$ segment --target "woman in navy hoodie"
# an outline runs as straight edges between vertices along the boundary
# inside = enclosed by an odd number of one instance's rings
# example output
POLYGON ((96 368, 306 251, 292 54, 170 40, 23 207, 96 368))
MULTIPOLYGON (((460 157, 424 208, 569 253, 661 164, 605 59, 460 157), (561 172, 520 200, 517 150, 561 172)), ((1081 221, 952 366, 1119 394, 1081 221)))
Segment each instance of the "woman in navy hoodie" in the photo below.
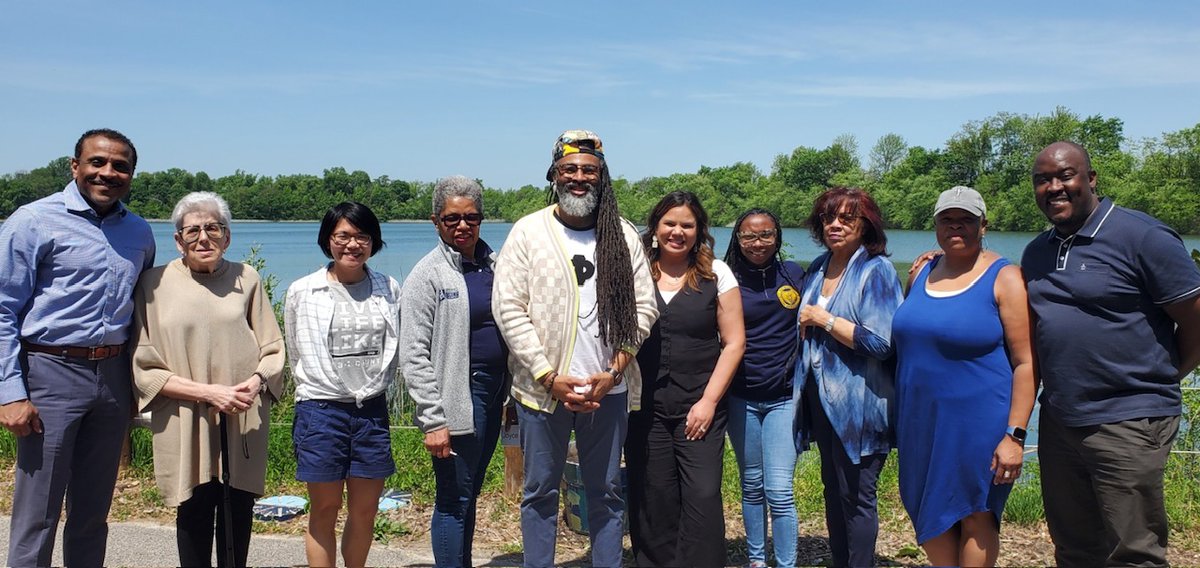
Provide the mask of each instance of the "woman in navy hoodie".
POLYGON ((798 264, 781 259, 782 229, 777 216, 767 210, 755 208, 745 212, 737 219, 725 258, 738 280, 742 300, 746 332, 745 355, 733 379, 729 404, 728 433, 736 455, 741 476, 743 518, 750 566, 766 566, 766 540, 768 511, 773 525, 775 559, 778 566, 795 566, 797 550, 797 518, 793 495, 793 476, 798 454, 791 438, 796 406, 792 398, 792 378, 798 343, 797 317, 804 271, 798 264))

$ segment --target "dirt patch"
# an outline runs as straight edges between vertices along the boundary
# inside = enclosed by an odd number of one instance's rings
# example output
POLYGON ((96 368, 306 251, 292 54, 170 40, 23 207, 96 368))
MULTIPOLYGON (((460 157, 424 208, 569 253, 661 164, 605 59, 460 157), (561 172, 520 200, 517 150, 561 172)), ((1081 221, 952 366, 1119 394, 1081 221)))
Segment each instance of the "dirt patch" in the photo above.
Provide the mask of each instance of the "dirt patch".
MULTIPOLYGON (((493 493, 482 495, 478 505, 474 560, 479 565, 502 566, 519 565, 521 560, 521 535, 518 503, 493 493)), ((115 522, 132 520, 174 523, 175 510, 162 504, 152 480, 122 473, 116 486, 110 520, 115 522)), ((431 503, 416 502, 408 506, 381 515, 376 525, 377 538, 385 545, 424 550, 429 550, 429 526, 433 508, 431 503)), ((1033 526, 1003 525, 1001 536, 1000 566, 1053 565, 1053 546, 1043 522, 1033 526)), ((886 521, 881 525, 877 546, 877 561, 882 566, 922 566, 926 564, 924 554, 916 544, 910 525, 904 521, 886 521)), ((823 518, 801 518, 799 522, 798 563, 802 565, 828 565, 829 547, 823 518)), ((556 564, 562 566, 590 566, 589 539, 569 529, 559 517, 556 564)), ((726 506, 727 564, 735 566, 746 564, 745 537, 739 506, 726 506)), ((1168 558, 1172 565, 1200 567, 1200 535, 1173 533, 1168 558)), ((303 535, 308 519, 302 515, 286 522, 255 522, 255 533, 303 535)), ((14 468, 10 466, 0 485, 0 511, 11 512, 12 483, 14 468)), ((628 562, 629 540, 626 536, 625 547, 628 562)))
MULTIPOLYGON (((496 566, 520 565, 521 540, 519 505, 498 495, 484 495, 478 507, 474 559, 477 564, 496 566)), ((1048 566, 1054 563, 1054 549, 1044 523, 1033 526, 1004 525, 1001 535, 1000 566, 1048 566)), ((910 524, 897 522, 881 525, 877 546, 877 562, 884 566, 926 566, 927 562, 924 554, 916 544, 910 524)), ((798 565, 829 565, 828 535, 822 519, 799 519, 798 565)), ((393 544, 409 547, 428 547, 430 537, 428 533, 432 505, 415 504, 396 513, 410 532, 394 540, 393 544)), ((556 562, 560 566, 590 566, 589 542, 587 537, 571 531, 560 516, 556 562)), ((727 506, 726 520, 727 565, 744 566, 747 562, 744 531, 739 510, 727 506)), ((1200 566, 1200 536, 1176 534, 1171 535, 1171 547, 1168 558, 1172 565, 1187 566, 1200 566)), ((630 561, 628 536, 625 540, 626 564, 630 561)))

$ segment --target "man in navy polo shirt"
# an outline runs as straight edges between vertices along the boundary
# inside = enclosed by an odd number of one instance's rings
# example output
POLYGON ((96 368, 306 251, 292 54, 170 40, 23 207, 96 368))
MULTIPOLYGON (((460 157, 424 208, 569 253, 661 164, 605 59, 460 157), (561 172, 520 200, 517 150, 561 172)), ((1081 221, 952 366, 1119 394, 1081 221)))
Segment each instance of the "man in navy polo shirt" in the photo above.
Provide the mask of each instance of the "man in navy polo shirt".
POLYGON ((1037 203, 1054 228, 1036 237, 1025 249, 1022 264, 1034 318, 1034 342, 1042 383, 1039 456, 1047 522, 1059 566, 1166 565, 1168 526, 1163 501, 1163 467, 1178 428, 1181 411, 1180 380, 1200 361, 1200 273, 1176 233, 1151 216, 1117 206, 1096 194, 1096 176, 1086 150, 1073 142, 1052 143, 1038 154, 1031 174, 1037 203))

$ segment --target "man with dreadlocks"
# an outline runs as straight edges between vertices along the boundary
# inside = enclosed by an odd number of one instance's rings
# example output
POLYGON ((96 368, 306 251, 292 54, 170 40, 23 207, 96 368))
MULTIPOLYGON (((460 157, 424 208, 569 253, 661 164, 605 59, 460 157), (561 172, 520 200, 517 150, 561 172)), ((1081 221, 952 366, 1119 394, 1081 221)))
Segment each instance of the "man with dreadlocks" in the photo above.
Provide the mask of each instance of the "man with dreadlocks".
POLYGON ((547 176, 556 203, 522 218, 512 227, 494 268, 493 311, 498 326, 510 348, 509 368, 513 376, 512 395, 518 404, 525 477, 521 516, 525 567, 553 566, 560 483, 566 463, 569 437, 573 429, 587 504, 587 517, 594 566, 617 566, 621 564, 624 502, 619 466, 629 410, 639 406, 641 379, 634 356, 658 316, 653 279, 635 226, 620 217, 600 138, 587 130, 568 130, 557 139, 547 176))

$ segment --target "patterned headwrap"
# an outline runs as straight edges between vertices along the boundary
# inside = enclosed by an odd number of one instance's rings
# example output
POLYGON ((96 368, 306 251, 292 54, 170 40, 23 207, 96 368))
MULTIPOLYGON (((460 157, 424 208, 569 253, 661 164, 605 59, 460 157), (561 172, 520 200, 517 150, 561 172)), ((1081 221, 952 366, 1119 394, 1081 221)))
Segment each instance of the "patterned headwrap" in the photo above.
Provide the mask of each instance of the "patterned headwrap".
POLYGON ((601 139, 594 132, 587 130, 567 130, 560 135, 556 141, 552 155, 552 163, 546 174, 547 181, 554 181, 554 164, 564 156, 579 153, 591 154, 603 161, 604 157, 601 139))

